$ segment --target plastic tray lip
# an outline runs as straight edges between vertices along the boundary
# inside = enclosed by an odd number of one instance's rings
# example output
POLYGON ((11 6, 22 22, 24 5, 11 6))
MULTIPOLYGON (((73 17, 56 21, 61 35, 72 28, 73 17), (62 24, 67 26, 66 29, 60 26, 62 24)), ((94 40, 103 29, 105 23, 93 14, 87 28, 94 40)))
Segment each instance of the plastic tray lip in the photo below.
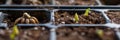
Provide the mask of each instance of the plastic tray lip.
POLYGON ((120 10, 120 9, 109 9, 104 12, 108 12, 110 10, 120 10))
POLYGON ((116 5, 99 5, 101 6, 97 5, 93 6, 81 5, 0 5, 0 7, 58 7, 56 6, 61 7, 76 7, 74 6, 79 7, 119 7, 120 5, 114 6, 116 5))
POLYGON ((0 8, 0 10, 9 11, 7 10, 14 11, 23 11, 21 10, 30 11, 40 11, 38 10, 43 11, 48 11, 48 9, 12 9, 0 8))
POLYGON ((7 28, 7 23, 0 23, 0 27, 4 27, 7 28))
POLYGON ((39 27, 43 26, 49 28, 51 27, 47 26, 45 25, 47 24, 17 24, 18 27, 23 27, 21 26, 27 27, 31 26, 35 27, 39 27))
MULTIPOLYGON (((93 11, 98 11, 98 12, 105 11, 105 12, 110 10, 120 10, 120 9, 89 9, 93 11)), ((70 10, 70 11, 77 10, 79 11, 79 10, 86 10, 87 8, 86 9, 53 9, 54 11, 59 11, 59 10, 70 10)), ((89 8, 89 7, 88 7, 89 8)))
POLYGON ((53 23, 47 23, 45 24, 16 24, 19 26, 27 26, 25 27, 32 26, 44 26, 50 28, 55 28, 57 26, 51 25, 53 23))
POLYGON ((119 28, 120 28, 120 24, 106 23, 108 24, 62 24, 56 25, 52 25, 48 23, 49 24, 16 24, 19 26, 45 26, 49 28, 55 28, 55 29, 62 26, 71 26, 69 27, 77 26, 81 26, 92 27, 99 26, 97 27, 102 26, 110 28, 119 28), (111 26, 112 27, 110 27, 110 26, 111 26))
POLYGON ((45 24, 16 24, 19 26, 45 26, 45 24))
MULTIPOLYGON (((78 10, 78 11, 87 10, 85 9, 53 9, 57 11, 62 10, 67 10, 71 11, 78 10)), ((95 9, 89 9, 92 10, 97 10, 95 9)))

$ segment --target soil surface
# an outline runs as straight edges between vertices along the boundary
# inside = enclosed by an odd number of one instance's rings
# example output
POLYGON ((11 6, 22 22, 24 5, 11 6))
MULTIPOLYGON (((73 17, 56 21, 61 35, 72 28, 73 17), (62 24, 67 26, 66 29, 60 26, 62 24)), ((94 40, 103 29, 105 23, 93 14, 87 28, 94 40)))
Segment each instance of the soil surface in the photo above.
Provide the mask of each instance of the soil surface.
POLYGON ((55 24, 104 24, 105 22, 105 20, 103 16, 102 15, 102 14, 92 11, 90 12, 88 16, 84 16, 84 12, 80 11, 75 12, 71 11, 59 11, 55 12, 55 18, 54 16, 55 20, 55 24), (76 13, 77 13, 79 18, 79 21, 77 22, 75 22, 75 18, 74 20, 75 16, 74 18, 75 14, 76 13))
POLYGON ((117 40, 115 34, 113 30, 109 28, 98 28, 90 27, 92 28, 82 27, 61 27, 56 30, 57 32, 57 40, 117 40), (102 37, 98 36, 99 35, 95 32, 98 30, 102 30, 103 32, 103 36, 102 37))
POLYGON ((94 0, 57 0, 55 1, 56 5, 95 5, 96 3, 96 1, 94 0))
POLYGON ((6 3, 10 5, 19 5, 17 4, 22 5, 46 5, 50 4, 50 0, 14 0, 10 1, 4 0, 0 0, 0 4, 3 3, 1 4, 6 4, 6 3))
POLYGON ((110 18, 113 23, 115 23, 120 24, 120 11, 110 11, 106 12, 106 13, 109 18, 110 18))
MULTIPOLYGON (((35 28, 23 29, 19 29, 19 36, 18 34, 15 38, 15 40, 49 40, 49 29, 48 29, 44 27, 37 27, 35 28)), ((10 40, 9 36, 11 33, 12 32, 10 28, 9 30, 4 29, 0 29, 0 40, 10 40)))

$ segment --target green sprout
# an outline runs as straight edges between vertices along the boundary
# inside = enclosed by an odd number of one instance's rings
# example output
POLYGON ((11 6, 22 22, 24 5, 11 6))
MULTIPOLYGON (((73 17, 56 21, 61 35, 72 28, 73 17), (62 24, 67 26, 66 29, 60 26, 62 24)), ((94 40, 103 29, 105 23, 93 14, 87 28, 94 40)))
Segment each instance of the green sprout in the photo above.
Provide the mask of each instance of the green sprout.
POLYGON ((88 16, 90 9, 89 7, 88 10, 87 8, 84 14, 84 16, 88 16))
POLYGON ((104 34, 103 30, 96 30, 97 35, 101 38, 103 37, 103 32, 104 34))
POLYGON ((10 35, 10 39, 12 40, 16 40, 13 38, 17 37, 15 36, 19 34, 19 29, 18 31, 17 25, 14 25, 12 32, 10 35))
POLYGON ((79 19, 78 14, 76 12, 74 17, 76 18, 74 18, 76 23, 77 21, 78 23, 79 19))

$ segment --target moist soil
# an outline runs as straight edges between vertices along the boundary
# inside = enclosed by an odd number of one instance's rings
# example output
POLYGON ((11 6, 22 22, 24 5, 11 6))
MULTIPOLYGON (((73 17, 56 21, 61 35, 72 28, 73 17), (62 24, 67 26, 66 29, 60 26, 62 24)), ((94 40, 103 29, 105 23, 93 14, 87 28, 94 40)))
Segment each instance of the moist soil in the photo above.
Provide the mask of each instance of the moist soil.
POLYGON ((46 5, 50 4, 50 0, 12 0, 12 2, 5 0, 0 0, 0 4, 4 4, 8 2, 10 6, 11 5, 46 5))
POLYGON ((120 11, 117 11, 111 10, 107 12, 106 11, 107 16, 111 19, 112 23, 115 23, 120 24, 120 11))
POLYGON ((57 0, 55 1, 56 5, 95 5, 96 3, 96 1, 94 0, 57 0))
POLYGON ((82 11, 77 12, 69 11, 59 11, 55 12, 55 18, 54 16, 55 20, 55 24, 105 24, 105 20, 101 13, 96 12, 92 11, 90 12, 88 16, 84 16, 84 12, 82 11), (76 23, 74 18, 76 17, 74 17, 75 13, 77 13, 79 18, 79 21, 77 22, 76 23))
MULTIPOLYGON (((44 27, 34 27, 36 28, 23 29, 20 28, 19 30, 19 34, 15 37, 15 40, 49 40, 49 29, 44 27)), ((0 40, 10 40, 9 36, 12 32, 12 29, 6 29, 8 30, 4 29, 0 29, 0 40)))
POLYGON ((113 29, 108 28, 104 28, 92 27, 61 27, 56 30, 57 36, 57 40, 117 40, 116 38, 115 31, 114 33, 113 29), (96 30, 102 30, 103 32, 103 36, 102 37, 98 36, 98 33, 97 35, 96 30))
POLYGON ((15 20, 19 18, 20 17, 22 17, 24 12, 26 12, 32 16, 36 17, 38 19, 39 23, 44 23, 42 24, 47 23, 48 23, 50 19, 49 16, 50 16, 48 12, 44 11, 4 11, 2 12, 6 14, 6 15, 3 22, 8 24, 9 27, 12 27, 14 24, 15 20))

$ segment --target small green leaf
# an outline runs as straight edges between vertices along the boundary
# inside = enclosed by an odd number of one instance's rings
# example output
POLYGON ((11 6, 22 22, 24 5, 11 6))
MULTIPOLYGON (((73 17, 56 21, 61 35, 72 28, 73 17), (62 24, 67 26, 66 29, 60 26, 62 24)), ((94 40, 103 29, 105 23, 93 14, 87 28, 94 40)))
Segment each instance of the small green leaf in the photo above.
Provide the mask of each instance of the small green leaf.
POLYGON ((90 9, 89 7, 88 10, 87 8, 84 14, 84 16, 88 16, 90 9))
POLYGON ((98 36, 102 38, 103 36, 103 30, 96 30, 96 32, 98 35, 98 36))
POLYGON ((75 19, 74 17, 76 23, 77 21, 78 23, 79 19, 78 14, 76 12, 75 15, 75 19))
POLYGON ((13 38, 17 37, 15 36, 19 34, 19 29, 18 31, 17 25, 14 25, 12 32, 10 35, 10 39, 13 40, 15 39, 13 38))
POLYGON ((19 29, 18 31, 17 25, 14 25, 13 29, 13 33, 17 35, 18 33, 19 35, 19 29))
POLYGON ((14 37, 15 39, 15 34, 13 32, 11 35, 10 33, 10 38, 11 40, 15 40, 14 37))

